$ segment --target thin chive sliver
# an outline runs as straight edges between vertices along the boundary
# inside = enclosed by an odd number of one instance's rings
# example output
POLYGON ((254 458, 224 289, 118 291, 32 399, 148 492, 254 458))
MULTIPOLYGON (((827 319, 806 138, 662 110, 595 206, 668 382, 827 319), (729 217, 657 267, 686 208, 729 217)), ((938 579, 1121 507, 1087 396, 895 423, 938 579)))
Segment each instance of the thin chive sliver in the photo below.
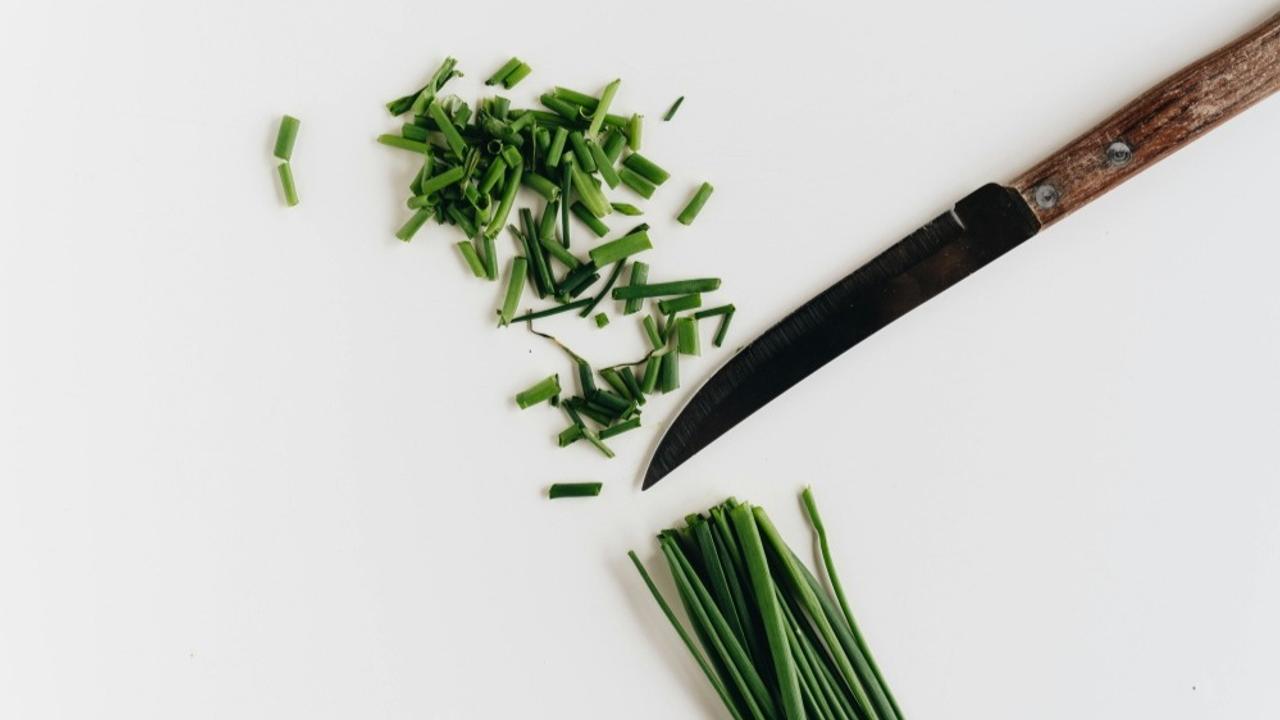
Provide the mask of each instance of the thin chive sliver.
POLYGON ((680 384, 679 375, 679 354, 671 351, 662 356, 662 363, 660 369, 659 387, 664 394, 671 392, 679 388, 680 384))
POLYGON ((570 208, 571 212, 590 229, 598 237, 605 237, 609 232, 609 227, 598 218, 580 201, 575 201, 570 208))
POLYGON ((299 202, 299 199, 292 171, 290 162, 286 161, 278 164, 277 168, 277 172, 286 205, 290 207, 296 206, 299 202))
POLYGON ((646 231, 636 232, 598 246, 590 250, 589 254, 593 262, 599 267, 612 263, 635 254, 652 248, 652 244, 646 231))
POLYGON ((587 138, 595 138, 599 132, 608 114, 609 109, 621 83, 621 79, 615 79, 606 86, 601 95, 597 106, 592 112, 592 118, 586 134, 587 138))
POLYGON ((429 146, 425 143, 412 140, 396 135, 390 134, 382 134, 377 137, 377 142, 389 146, 424 154, 428 152, 429 146))
POLYGON ((511 89, 532 72, 531 67, 521 61, 517 67, 502 78, 501 83, 505 89, 511 89))
POLYGON ((429 219, 434 215, 434 208, 424 208, 419 210, 396 231, 395 236, 402 241, 409 242, 425 223, 429 219))
POLYGON ((715 188, 709 182, 703 182, 693 197, 677 217, 678 222, 687 226, 691 224, 701 211, 705 205, 715 188))
POLYGON ((275 157, 285 161, 290 161, 301 121, 296 118, 287 114, 282 117, 276 138, 273 153, 275 157))
POLYGON ((623 160, 623 165, 655 185, 661 185, 670 177, 670 173, 639 153, 633 152, 623 160))
POLYGON ((675 326, 677 351, 681 354, 697 356, 701 354, 697 322, 693 317, 684 316, 677 319, 675 326))
POLYGON ((685 99, 684 96, 679 96, 673 103, 663 116, 663 121, 666 122, 671 120, 679 109, 685 99))
POLYGON ((700 292, 682 296, 658 302, 658 310, 665 315, 671 315, 678 312, 695 309, 701 306, 702 299, 700 292))
POLYGON ((558 374, 554 374, 542 380, 516 395, 517 406, 521 409, 526 409, 534 405, 547 401, 556 396, 561 392, 558 374))
POLYGON ((468 241, 462 241, 455 244, 468 267, 471 269, 475 277, 481 278, 485 277, 485 268, 473 244, 468 241))
POLYGON ((613 299, 621 300, 682 295, 694 293, 712 292, 720 287, 722 281, 718 278, 697 278, 693 279, 638 285, 631 285, 615 288, 612 292, 613 299))
POLYGON ((646 199, 650 199, 656 190, 656 185, 624 165, 623 167, 617 170, 621 183, 646 199))
POLYGON ((440 102, 432 102, 428 109, 428 113, 442 132, 451 151, 457 158, 461 159, 465 158, 466 144, 462 137, 445 112, 440 102))
POLYGON ((501 325, 506 326, 511 322, 523 291, 528 271, 528 261, 523 256, 518 256, 513 259, 507 281, 507 285, 503 303, 499 312, 501 325))
POLYGON ((597 168, 601 176, 611 189, 616 188, 620 183, 620 177, 600 145, 594 141, 587 141, 588 149, 592 156, 597 168))
POLYGON ((517 69, 523 63, 518 57, 512 57, 486 80, 484 84, 487 86, 492 86, 503 82, 503 79, 517 69))
POLYGON ((599 495, 602 489, 602 483, 595 482, 593 483, 559 483, 553 484, 549 487, 548 494, 549 499, 588 497, 594 497, 599 495))
POLYGON ((575 301, 518 316, 511 319, 511 323, 515 323, 545 318, 579 309, 588 305, 592 302, 592 299, 585 298, 580 300, 575 301))

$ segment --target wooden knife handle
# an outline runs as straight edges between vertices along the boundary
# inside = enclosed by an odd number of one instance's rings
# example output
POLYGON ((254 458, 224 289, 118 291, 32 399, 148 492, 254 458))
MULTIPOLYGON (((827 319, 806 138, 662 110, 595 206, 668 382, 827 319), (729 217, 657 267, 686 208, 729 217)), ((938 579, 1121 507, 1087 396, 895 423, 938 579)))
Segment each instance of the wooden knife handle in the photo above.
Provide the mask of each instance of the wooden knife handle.
POLYGON ((1012 186, 1023 196, 1044 227, 1050 225, 1280 89, 1280 14, 1230 45, 1188 67, 1145 94, 1091 130, 1013 181, 1012 186))

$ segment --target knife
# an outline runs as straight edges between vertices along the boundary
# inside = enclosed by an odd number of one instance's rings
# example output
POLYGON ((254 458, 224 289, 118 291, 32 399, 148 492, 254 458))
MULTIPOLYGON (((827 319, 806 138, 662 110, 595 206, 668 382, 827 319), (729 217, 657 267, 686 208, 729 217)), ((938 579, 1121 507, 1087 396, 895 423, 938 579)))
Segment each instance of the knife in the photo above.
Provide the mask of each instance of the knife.
POLYGON ((1116 186, 1280 89, 1280 14, 1234 42, 1176 74, 1008 184, 987 184, 806 303, 738 352, 701 387, 669 426, 652 457, 642 484, 647 490, 693 455, 786 390, 861 341, 1116 186))

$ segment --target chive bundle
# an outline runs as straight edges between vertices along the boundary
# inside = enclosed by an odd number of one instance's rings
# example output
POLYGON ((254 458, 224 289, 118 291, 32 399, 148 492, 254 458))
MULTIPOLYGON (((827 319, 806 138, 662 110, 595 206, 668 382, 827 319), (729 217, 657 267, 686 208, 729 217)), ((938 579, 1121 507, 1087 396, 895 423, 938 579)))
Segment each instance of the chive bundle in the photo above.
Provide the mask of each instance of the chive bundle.
MULTIPOLYGON (((569 353, 578 369, 579 393, 564 398, 556 375, 516 396, 521 408, 548 401, 568 416, 569 426, 556 438, 561 447, 584 441, 609 458, 614 454, 604 441, 640 426, 640 409, 649 394, 678 389, 680 358, 700 354, 698 331, 703 295, 719 289, 719 278, 650 282, 650 266, 635 259, 655 246, 647 222, 628 229, 617 218, 644 215, 644 209, 615 195, 629 192, 650 199, 672 174, 640 150, 644 115, 622 110, 621 79, 610 80, 596 95, 558 86, 540 95, 538 108, 515 108, 507 98, 496 94, 470 103, 445 90, 451 80, 463 76, 454 58, 446 58, 420 89, 385 104, 390 114, 401 119, 398 131, 379 135, 378 143, 409 154, 419 167, 408 182, 407 217, 394 235, 405 243, 415 238, 429 222, 457 227, 465 236, 453 244, 467 272, 478 278, 505 283, 496 312, 499 328, 571 312, 605 330, 612 314, 601 303, 616 302, 618 315, 639 314, 651 301, 662 315, 642 317, 652 350, 638 362, 594 370, 579 356, 569 353), (505 227, 516 242, 513 254, 497 239, 505 227), (525 308, 524 299, 530 294, 543 301, 541 307, 525 308), (523 204, 521 188, 529 189, 533 207, 523 204)), ((485 85, 499 91, 512 88, 531 73, 530 65, 513 56, 486 78, 485 85)), ((298 123, 286 116, 276 148, 286 161, 298 123)), ((724 315, 714 345, 720 346, 729 315, 724 315)), ((293 188, 286 164, 281 171, 282 185, 293 188)))
POLYGON ((274 146, 273 155, 281 161, 277 166, 277 173, 287 206, 296 206, 299 202, 297 191, 291 168, 291 157, 300 125, 300 121, 296 118, 287 114, 282 117, 274 146))
POLYGON ((827 578, 834 591, 830 593, 783 540, 764 510, 731 498, 704 513, 687 516, 685 525, 658 533, 659 547, 673 578, 692 633, 681 623, 634 552, 627 553, 647 588, 727 708, 735 719, 901 720, 902 715, 857 626, 835 570, 825 529, 810 489, 802 493, 803 504, 818 541, 827 578))

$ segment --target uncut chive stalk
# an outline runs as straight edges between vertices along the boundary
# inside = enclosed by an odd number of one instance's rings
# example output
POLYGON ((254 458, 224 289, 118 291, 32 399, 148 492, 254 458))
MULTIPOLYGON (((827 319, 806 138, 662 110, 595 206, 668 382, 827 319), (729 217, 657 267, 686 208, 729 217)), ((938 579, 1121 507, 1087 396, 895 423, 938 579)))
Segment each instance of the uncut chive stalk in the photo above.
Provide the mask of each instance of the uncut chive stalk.
POLYGON ((629 551, 628 555, 651 594, 674 629, 735 720, 747 720, 736 706, 723 682, 712 670, 702 653, 679 621, 638 558, 634 551, 629 551))
MULTIPOLYGON (((634 261, 632 265, 631 273, 629 277, 629 284, 633 286, 645 284, 648 278, 649 265, 640 261, 634 261)), ((629 315, 638 312, 642 306, 643 300, 636 298, 625 300, 623 315, 629 315)))
POLYGON ((690 225, 700 212, 705 205, 715 188, 708 182, 703 182, 693 197, 677 217, 678 222, 686 226, 690 225))
POLYGON ((624 166, 617 171, 621 183, 646 199, 650 199, 656 190, 656 186, 645 178, 624 165, 624 166))
POLYGON ((717 278, 699 278, 686 280, 623 286, 614 289, 611 296, 617 300, 672 296, 706 292, 712 292, 720 287, 721 281, 717 278))
POLYGON ((693 293, 657 302, 658 308, 661 313, 665 315, 671 315, 675 313, 698 308, 701 306, 702 298, 701 293, 693 293))
POLYGON ((603 289, 594 297, 592 301, 580 314, 581 317, 587 317, 609 293, 620 275, 625 265, 625 261, 619 260, 614 264, 614 268, 608 277, 603 289))
POLYGON ((525 63, 521 62, 518 66, 504 77, 501 82, 505 89, 510 89, 514 87, 532 72, 532 68, 525 63))
POLYGON ((299 199, 292 171, 290 162, 286 161, 277 165, 277 173, 285 200, 287 206, 291 207, 295 206, 299 203, 299 199))
POLYGON ((590 304, 591 299, 583 299, 579 300, 538 311, 528 313, 512 318, 510 322, 514 323, 544 318, 575 310, 590 304))
POLYGON ((621 79, 615 79, 604 88, 596 108, 592 112, 592 118, 586 134, 588 138, 595 138, 603 125, 609 109, 621 83, 621 79))
POLYGON ((684 96, 679 96, 666 112, 663 117, 664 122, 671 120, 679 109, 684 100, 684 96))
POLYGON ((505 77, 521 65, 522 61, 516 57, 512 57, 488 78, 484 83, 486 86, 490 86, 501 83, 505 77))
POLYGON ((275 157, 285 161, 290 161, 301 121, 296 118, 286 114, 281 119, 273 151, 275 157))
POLYGON ((620 182, 619 176, 606 154, 598 143, 594 141, 587 141, 588 149, 601 176, 607 185, 612 189, 616 188, 620 182))
POLYGON ((558 374, 553 374, 516 395, 516 403, 521 410, 548 400, 560 393, 560 386, 558 374))
POLYGON ((670 177, 670 173, 641 154, 633 152, 623 160, 623 165, 655 185, 661 185, 670 177))
POLYGON ((528 270, 526 257, 518 256, 513 258, 507 281, 507 285, 503 304, 499 312, 500 318, 500 325, 505 326, 510 324, 523 291, 528 270))
POLYGON ((676 319, 676 335, 677 351, 681 354, 692 355, 696 356, 701 354, 697 322, 694 318, 687 316, 676 319))
POLYGON ((802 501, 811 524, 818 539, 824 566, 840 607, 853 639, 874 676, 876 683, 896 716, 901 717, 901 712, 857 625, 835 568, 825 527, 817 507, 811 487, 806 487, 802 493, 802 501))
POLYGON ((767 640, 762 636, 763 628, 753 621, 759 614, 751 596, 747 591, 744 582, 750 582, 742 555, 729 522, 728 507, 723 504, 710 509, 709 514, 713 528, 713 534, 721 564, 725 569, 730 592, 739 615, 739 625, 746 635, 747 644, 758 666, 771 661, 767 653, 767 640))
POLYGON ((495 236, 505 224, 515 199, 520 184, 523 171, 523 163, 517 163, 511 168, 505 183, 502 196, 497 210, 486 228, 485 234, 491 237, 495 236))
POLYGON ((741 547, 756 602, 759 608, 775 670, 776 686, 779 690, 784 717, 788 719, 804 717, 803 702, 800 691, 798 674, 787 642, 784 616, 778 602, 775 585, 769 571, 768 563, 760 533, 751 505, 744 503, 733 508, 729 513, 741 547))
POLYGON ((481 278, 485 277, 485 269, 472 243, 468 241, 463 241, 456 243, 456 245, 465 262, 476 277, 481 278))
POLYGON ((586 207, 580 200, 573 203, 570 209, 572 213, 590 229, 597 237, 605 237, 609 232, 609 227, 593 214, 586 207))
POLYGON ((652 248, 652 244, 646 232, 640 231, 597 246, 589 251, 590 258, 596 265, 600 267, 652 248))
POLYGON ((432 102, 427 112, 442 132, 451 151, 459 160, 465 158, 466 143, 445 112, 440 102, 432 102))
POLYGON ((550 499, 554 499, 572 497, 594 497, 599 495, 602 488, 602 483, 596 482, 591 483, 556 483, 549 486, 548 495, 550 499))

